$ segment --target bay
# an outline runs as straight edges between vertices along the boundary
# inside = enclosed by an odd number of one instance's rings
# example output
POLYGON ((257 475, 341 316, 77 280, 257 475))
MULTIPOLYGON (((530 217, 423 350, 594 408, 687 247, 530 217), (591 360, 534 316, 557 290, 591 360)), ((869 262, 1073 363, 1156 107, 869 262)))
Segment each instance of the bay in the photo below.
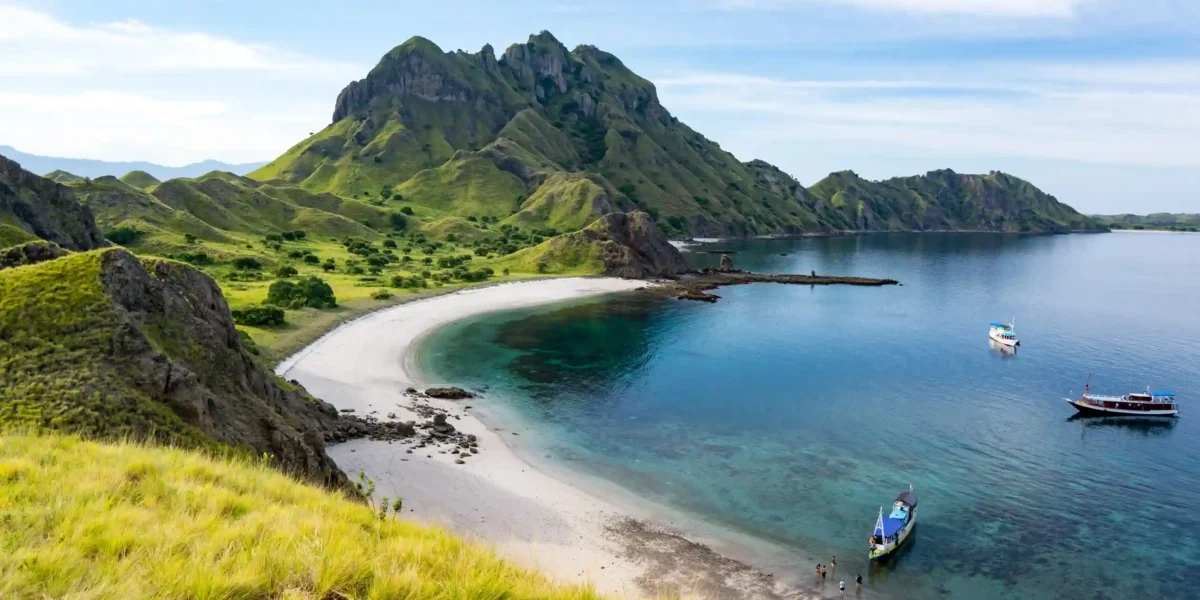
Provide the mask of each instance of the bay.
MULTIPOLYGON (((603 478, 637 494, 794 550, 798 579, 835 554, 842 579, 863 572, 869 596, 894 598, 1200 598, 1200 408, 1192 408, 1200 393, 1200 235, 1115 232, 1101 235, 895 234, 791 240, 744 240, 706 246, 731 252, 738 267, 763 272, 803 272, 896 278, 905 285, 885 288, 818 287, 759 284, 720 289, 717 305, 624 295, 490 314, 442 327, 419 348, 421 368, 433 377, 490 390, 488 396, 535 429, 546 459, 603 478), (1088 375, 1096 392, 1118 394, 1147 388, 1175 390, 1184 406, 1182 418, 1155 422, 1076 418, 1062 397, 1078 396, 1088 375), (922 500, 913 544, 887 565, 868 565, 865 546, 877 513, 911 482, 922 500), (1014 319, 1022 345, 1013 355, 989 345, 987 323, 1014 319)), ((696 264, 716 264, 718 254, 690 253, 696 264)))

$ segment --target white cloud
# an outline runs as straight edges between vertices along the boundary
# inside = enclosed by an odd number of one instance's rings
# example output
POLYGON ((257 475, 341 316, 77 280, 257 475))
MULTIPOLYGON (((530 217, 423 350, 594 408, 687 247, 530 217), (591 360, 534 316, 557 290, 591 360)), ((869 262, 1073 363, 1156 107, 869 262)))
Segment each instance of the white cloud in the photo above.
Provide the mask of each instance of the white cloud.
POLYGON ((0 144, 12 145, 23 151, 37 154, 115 160, 146 160, 171 165, 178 165, 214 157, 231 162, 247 162, 270 159, 304 137, 317 124, 325 121, 325 107, 303 106, 289 114, 264 114, 236 109, 223 101, 163 98, 112 91, 90 91, 56 94, 0 91, 0 144))
POLYGON ((148 160, 165 164, 179 164, 211 158, 234 162, 268 160, 326 124, 337 93, 345 84, 367 72, 368 67, 298 55, 270 46, 227 39, 204 33, 165 29, 134 20, 84 25, 68 23, 49 14, 0 1, 0 142, 30 153, 111 160, 148 160))
POLYGON ((724 0, 724 6, 731 8, 782 8, 803 4, 844 5, 863 9, 914 13, 964 15, 984 15, 1028 18, 1041 17, 1066 18, 1075 16, 1078 8, 1092 0, 724 0))
POLYGON ((208 70, 213 71, 262 71, 302 78, 335 78, 346 81, 365 72, 365 67, 297 55, 265 45, 248 44, 201 33, 161 29, 133 20, 83 26, 65 23, 48 14, 9 4, 0 4, 0 76, 66 76, 208 70))
POLYGON ((883 146, 919 155, 941 154, 1067 160, 1114 164, 1200 167, 1200 79, 1175 80, 1181 74, 1200 72, 1200 63, 1148 63, 1107 65, 963 64, 942 73, 892 65, 896 72, 912 73, 913 80, 854 79, 831 81, 778 80, 717 73, 682 74, 659 82, 663 103, 700 130, 706 130, 705 121, 720 121, 720 128, 733 133, 734 153, 754 156, 758 145, 847 143, 858 144, 866 151, 883 146))

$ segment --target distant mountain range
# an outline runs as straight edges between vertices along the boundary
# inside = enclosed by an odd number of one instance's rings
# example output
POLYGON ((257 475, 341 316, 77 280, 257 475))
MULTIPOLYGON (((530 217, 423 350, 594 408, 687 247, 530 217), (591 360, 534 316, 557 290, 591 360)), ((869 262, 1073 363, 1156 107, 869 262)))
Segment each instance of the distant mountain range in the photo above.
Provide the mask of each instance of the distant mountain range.
POLYGON ((0 145, 0 154, 19 163, 28 171, 44 176, 55 171, 63 171, 82 177, 94 178, 108 175, 120 177, 132 171, 142 171, 161 181, 182 177, 196 177, 214 171, 225 171, 240 175, 248 173, 262 166, 264 162, 235 164, 212 160, 208 160, 177 167, 165 166, 143 161, 121 162, 112 162, 89 159, 54 157, 24 153, 10 146, 0 145))

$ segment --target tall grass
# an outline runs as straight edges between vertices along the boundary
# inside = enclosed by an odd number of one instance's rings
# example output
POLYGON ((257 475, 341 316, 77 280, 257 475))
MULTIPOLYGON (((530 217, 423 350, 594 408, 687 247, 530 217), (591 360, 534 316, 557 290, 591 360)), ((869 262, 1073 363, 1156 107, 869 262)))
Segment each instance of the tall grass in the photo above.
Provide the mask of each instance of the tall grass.
POLYGON ((11 434, 0 436, 0 599, 55 598, 96 599, 261 599, 506 598, 589 599, 598 597, 590 588, 554 585, 538 575, 502 562, 490 551, 436 528, 380 516, 368 506, 328 491, 299 483, 252 459, 215 460, 183 450, 146 447, 132 443, 98 444, 73 437, 11 434))

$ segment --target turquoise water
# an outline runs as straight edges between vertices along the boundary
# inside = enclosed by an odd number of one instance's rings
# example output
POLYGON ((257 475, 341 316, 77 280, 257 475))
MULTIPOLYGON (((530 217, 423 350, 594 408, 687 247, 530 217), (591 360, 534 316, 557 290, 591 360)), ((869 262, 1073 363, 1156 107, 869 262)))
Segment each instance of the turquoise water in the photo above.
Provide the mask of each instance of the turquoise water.
MULTIPOLYGON (((739 267, 766 272, 809 272, 898 278, 905 286, 888 288, 811 287, 764 284, 724 288, 716 305, 622 295, 488 315, 444 327, 426 339, 421 350, 423 367, 435 377, 491 390, 490 397, 535 426, 551 459, 602 477, 652 499, 794 549, 801 581, 807 581, 813 563, 837 554, 841 578, 863 572, 869 596, 894 598, 1200 598, 1200 235, 1116 233, 1049 237, 966 234, 898 235, 725 243, 739 267), (1185 406, 1182 419, 1159 422, 1077 419, 1062 397, 1079 394, 1089 373, 1096 392, 1118 394, 1152 387, 1176 390, 1185 406), (922 501, 914 543, 888 565, 868 566, 865 545, 878 511, 912 482, 922 501), (989 347, 987 323, 1015 318, 1022 346, 1013 356, 989 347)), ((717 255, 696 254, 693 261, 716 263, 717 255)))

